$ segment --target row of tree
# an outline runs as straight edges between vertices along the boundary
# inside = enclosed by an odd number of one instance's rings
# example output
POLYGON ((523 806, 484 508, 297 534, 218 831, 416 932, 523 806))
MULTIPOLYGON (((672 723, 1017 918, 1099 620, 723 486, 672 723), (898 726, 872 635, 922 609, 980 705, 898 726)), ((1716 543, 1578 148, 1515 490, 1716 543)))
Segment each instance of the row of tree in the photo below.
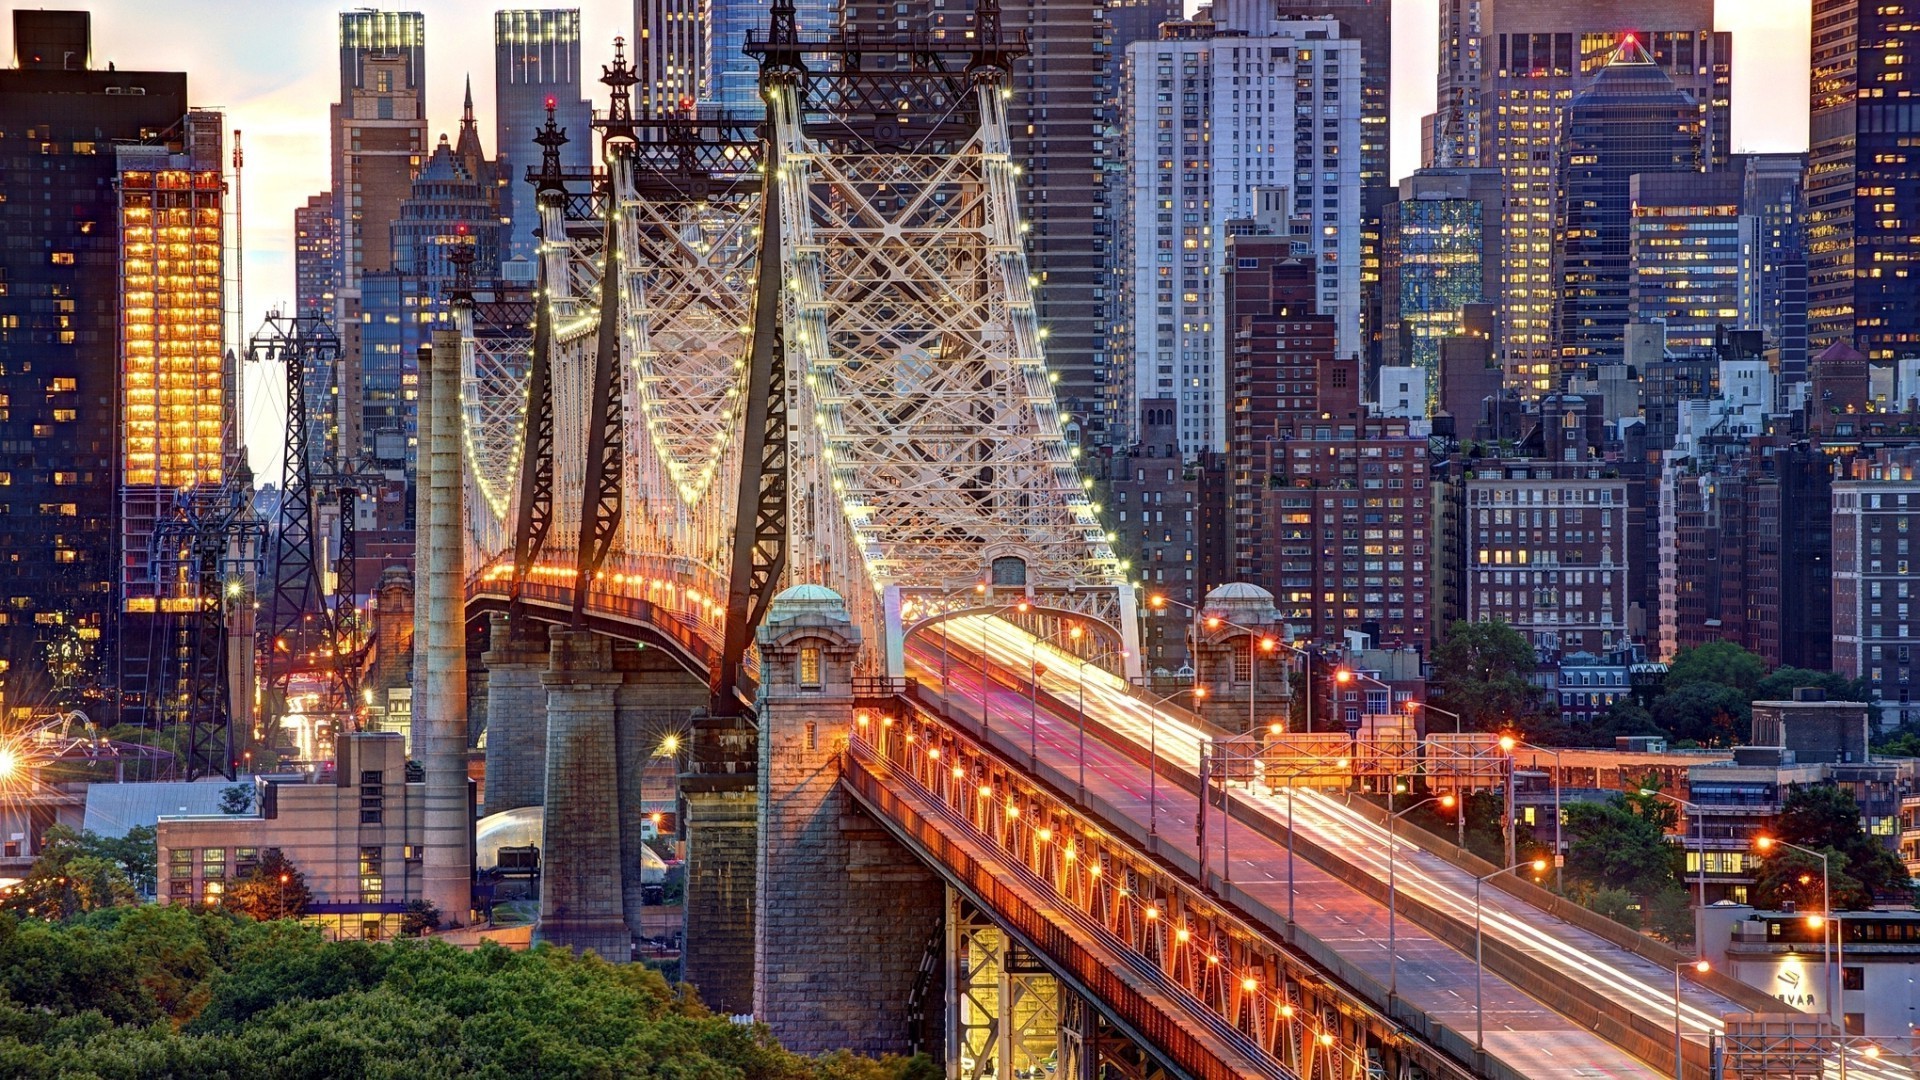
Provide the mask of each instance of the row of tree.
POLYGON ((217 910, 149 905, 102 910, 57 923, 0 914, 0 1075, 25 1078, 133 1078, 175 1076, 294 1078, 455 1076, 480 1078, 675 1077, 684 1080, 937 1080, 939 1069, 926 1059, 873 1061, 842 1054, 811 1060, 784 1051, 761 1029, 710 1015, 689 992, 639 965, 614 965, 549 948, 514 953, 491 945, 469 953, 443 944, 328 942, 312 929, 287 921, 257 922, 217 910))
POLYGON ((1833 673, 1792 667, 1769 669, 1760 657, 1732 642, 1715 642, 1679 651, 1662 678, 1620 688, 1622 697, 1594 724, 1572 725, 1560 720, 1555 699, 1532 679, 1539 665, 1532 645, 1514 628, 1499 622, 1455 622, 1432 656, 1432 695, 1437 704, 1462 716, 1468 730, 1512 730, 1539 744, 1610 747, 1620 735, 1663 735, 1678 745, 1728 747, 1744 741, 1750 731, 1752 701, 1789 699, 1796 688, 1819 687, 1833 700, 1870 701, 1868 684, 1833 673))

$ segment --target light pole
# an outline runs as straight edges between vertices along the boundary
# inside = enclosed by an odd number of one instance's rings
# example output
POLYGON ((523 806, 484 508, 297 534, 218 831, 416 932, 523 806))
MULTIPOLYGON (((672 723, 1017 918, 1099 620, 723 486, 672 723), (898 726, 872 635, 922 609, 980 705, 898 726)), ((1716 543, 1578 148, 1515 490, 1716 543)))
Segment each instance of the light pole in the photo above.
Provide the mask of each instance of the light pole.
POLYGON ((1484 974, 1481 887, 1484 882, 1492 877, 1524 867, 1530 867, 1536 872, 1543 872, 1546 868, 1546 860, 1535 859, 1514 864, 1475 879, 1474 892, 1474 928, 1476 977, 1475 981, 1476 1055, 1484 1054, 1483 978, 1484 974))
POLYGON ((1555 891, 1563 891, 1563 868, 1565 852, 1562 846, 1562 803, 1561 752, 1556 749, 1546 748, 1528 743, 1518 743, 1534 752, 1550 754, 1554 762, 1553 790, 1555 891))
POLYGON ((1705 893, 1706 877, 1706 852, 1704 832, 1704 816, 1697 803, 1656 789, 1640 788, 1638 793, 1643 797, 1656 797, 1665 799, 1682 807, 1684 812, 1690 813, 1696 824, 1698 855, 1698 865, 1696 869, 1697 891, 1697 905, 1703 912, 1706 905, 1705 893))
MULTIPOLYGON (((1466 847, 1466 803, 1464 793, 1464 785, 1459 778, 1459 762, 1460 748, 1456 745, 1451 750, 1456 789, 1462 792, 1460 812, 1456 815, 1457 833, 1457 847, 1464 851, 1466 847)), ((1411 714, 1423 710, 1449 716, 1455 720, 1456 729, 1454 734, 1458 737, 1463 733, 1463 721, 1460 714, 1436 707, 1410 698, 1404 705, 1411 714)))
MULTIPOLYGON (((990 722, 991 660, 988 654, 988 634, 992 619, 1012 610, 1024 615, 1031 610, 1031 604, 1023 599, 1012 604, 1004 605, 993 610, 982 613, 980 628, 981 643, 979 656, 980 692, 982 703, 981 732, 983 742, 991 746, 990 722)), ((983 584, 976 584, 975 593, 984 596, 987 586, 983 584)))
POLYGON ((1393 805, 1395 793, 1400 790, 1400 784, 1389 784, 1387 820, 1389 877, 1388 881, 1389 937, 1388 946, 1390 963, 1389 1000, 1397 996, 1397 939, 1396 846, 1394 821, 1428 803, 1438 802, 1444 807, 1452 808, 1456 802, 1455 796, 1450 794, 1425 798, 1396 813, 1393 805))
MULTIPOLYGON (((643 820, 651 820, 646 818, 644 795, 645 776, 647 769, 654 758, 676 756, 681 743, 678 734, 667 734, 660 743, 648 756, 647 760, 643 762, 639 771, 637 793, 643 820)), ((658 842, 658 827, 656 822, 656 832, 655 841, 658 842)))
MULTIPOLYGON (((1755 838, 1755 846, 1764 854, 1776 846, 1788 848, 1818 858, 1822 866, 1822 913, 1818 916, 1810 916, 1807 921, 1810 926, 1822 931, 1822 949, 1830 1011, 1834 1009, 1838 994, 1834 977, 1835 958, 1827 946, 1825 924, 1832 916, 1830 896, 1830 865, 1827 853, 1775 838, 1763 835, 1755 838)), ((1843 1009, 1839 1014, 1839 1026, 1844 1032, 1845 1022, 1843 1009)), ((1841 1071, 1844 1078, 1845 1066, 1844 1046, 1841 1055, 1841 1071)))
POLYGON ((1681 974, 1686 968, 1691 967, 1702 976, 1710 970, 1710 963, 1703 958, 1694 962, 1676 965, 1674 972, 1674 1014, 1675 1030, 1674 1053, 1674 1080, 1684 1080, 1684 1067, 1682 1021, 1682 997, 1681 974))
MULTIPOLYGON (((1216 629, 1223 625, 1249 634, 1249 733, 1257 728, 1257 712, 1255 689, 1258 651, 1271 652, 1278 648, 1284 648, 1304 658, 1307 664, 1308 687, 1307 718, 1310 731, 1312 717, 1311 650, 1282 641, 1263 631, 1214 615, 1204 615, 1204 624, 1207 629, 1216 629)), ((1149 607, 1162 608, 1171 605, 1185 609, 1194 615, 1195 621, 1192 629, 1194 650, 1197 654, 1197 638, 1203 619, 1202 608, 1159 595, 1149 597, 1149 607)), ((1194 664, 1197 679, 1197 655, 1194 664)))
MULTIPOLYGON (((1295 886, 1294 837, 1294 789, 1299 778, 1317 770, 1311 768, 1301 769, 1297 768, 1282 776, 1287 780, 1287 853, 1286 858, 1288 894, 1287 921, 1290 927, 1294 922, 1296 890, 1295 886)), ((1348 769, 1351 763, 1349 759, 1342 758, 1335 762, 1336 769, 1348 769)))

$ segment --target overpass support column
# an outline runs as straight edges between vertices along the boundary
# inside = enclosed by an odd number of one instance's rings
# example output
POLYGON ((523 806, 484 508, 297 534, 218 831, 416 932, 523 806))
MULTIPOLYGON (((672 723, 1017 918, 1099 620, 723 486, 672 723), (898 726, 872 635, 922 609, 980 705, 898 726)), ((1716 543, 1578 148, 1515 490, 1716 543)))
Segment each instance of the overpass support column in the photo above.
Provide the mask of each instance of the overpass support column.
POLYGON ((615 696, 624 677, 613 669, 612 640, 589 632, 555 627, 550 630, 549 665, 541 679, 547 691, 546 805, 542 844, 540 939, 577 950, 591 949, 607 960, 624 963, 631 958, 631 938, 623 913, 615 696))
POLYGON ((909 1026, 927 942, 941 917, 944 886, 878 824, 860 812, 840 786, 838 763, 855 720, 852 679, 861 637, 839 595, 818 586, 798 586, 774 599, 759 634, 761 664, 758 813, 760 836, 755 932, 754 1012, 787 1048, 806 1054, 845 1047, 866 1054, 906 1052, 923 1041, 909 1026))
POLYGON ((421 383, 429 388, 421 407, 429 421, 424 424, 420 488, 430 494, 420 544, 424 566, 425 602, 416 612, 416 624, 428 630, 424 637, 416 633, 416 650, 424 653, 424 683, 415 702, 413 752, 425 772, 422 894, 448 922, 466 923, 471 915, 473 825, 467 772, 468 692, 464 608, 464 479, 462 474, 461 337, 457 331, 438 331, 430 352, 430 367, 421 383))
POLYGON ((513 635, 506 615, 494 614, 489 623, 489 650, 481 657, 487 673, 486 695, 488 716, 485 779, 485 812, 489 814, 543 804, 546 778, 547 692, 540 678, 548 663, 547 643, 513 635))

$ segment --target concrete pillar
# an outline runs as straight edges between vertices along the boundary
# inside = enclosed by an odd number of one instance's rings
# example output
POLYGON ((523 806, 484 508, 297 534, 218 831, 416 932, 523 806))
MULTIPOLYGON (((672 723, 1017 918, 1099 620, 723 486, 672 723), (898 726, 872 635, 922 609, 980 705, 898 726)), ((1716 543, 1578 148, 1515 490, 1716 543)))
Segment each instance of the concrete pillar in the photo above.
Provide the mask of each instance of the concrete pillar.
POLYGON ((489 815, 523 807, 542 805, 545 796, 547 749, 547 691, 541 677, 548 665, 547 641, 512 636, 505 614, 493 614, 489 626, 489 649, 481 658, 487 672, 487 744, 485 754, 485 812, 489 815))
POLYGON ((853 666, 861 638, 839 596, 820 586, 798 586, 774 599, 759 635, 761 663, 758 899, 756 909, 754 1012, 790 1050, 811 1054, 844 1047, 863 1054, 904 1053, 912 1043, 906 1010, 931 936, 940 922, 945 888, 877 823, 864 815, 839 785, 839 760, 853 725, 853 666))
POLYGON ((541 679, 547 691, 547 745, 539 939, 578 950, 591 949, 609 961, 626 962, 631 958, 631 938, 622 909, 615 696, 623 677, 613 669, 611 640, 592 633, 553 626, 550 631, 549 666, 541 679))
POLYGON ((661 649, 621 647, 614 652, 615 667, 624 678, 616 697, 616 730, 620 783, 620 836, 623 904, 627 923, 636 936, 644 936, 643 827, 648 816, 644 804, 672 804, 678 781, 666 777, 684 753, 695 709, 704 710, 710 701, 706 680, 694 676, 661 649), (663 744, 671 735, 678 749, 665 754, 663 744))
POLYGON ((703 1003, 720 1014, 742 1014, 754 1011, 754 964, 758 818, 758 799, 753 785, 733 782, 731 777, 710 783, 697 776, 682 776, 682 790, 687 816, 685 827, 688 839, 685 902, 686 935, 682 954, 682 978, 696 988, 703 1003))
POLYGON ((430 415, 421 488, 429 493, 429 513, 418 548, 424 555, 427 599, 416 608, 426 612, 425 687, 415 702, 414 752, 425 771, 422 897, 438 908, 444 921, 465 924, 471 916, 473 826, 467 770, 468 691, 464 615, 464 530, 460 394, 461 342, 458 332, 436 331, 429 375, 419 381, 430 389, 422 412, 430 415))

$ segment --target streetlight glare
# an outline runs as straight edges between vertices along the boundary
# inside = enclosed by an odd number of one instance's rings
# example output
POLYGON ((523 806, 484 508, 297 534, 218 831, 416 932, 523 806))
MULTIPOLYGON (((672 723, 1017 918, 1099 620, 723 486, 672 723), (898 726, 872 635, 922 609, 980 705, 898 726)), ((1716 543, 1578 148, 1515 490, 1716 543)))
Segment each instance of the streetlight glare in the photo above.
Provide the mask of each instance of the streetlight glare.
POLYGON ((1707 973, 1710 969, 1711 965, 1707 960, 1702 959, 1698 961, 1694 965, 1696 972, 1703 974, 1707 973))
POLYGON ((19 770, 21 762, 18 754, 11 746, 0 746, 0 779, 10 778, 19 770))
POLYGON ((1546 870, 1548 866, 1546 859, 1534 859, 1530 865, 1535 872, 1542 872, 1546 870))
POLYGON ((1763 835, 1755 838, 1754 843, 1757 849, 1763 852, 1769 851, 1773 846, 1775 842, 1773 838, 1763 835))
POLYGON ((1512 752, 1517 745, 1517 741, 1514 737, 1504 735, 1499 738, 1498 744, 1501 751, 1506 752, 1512 752))
POLYGON ((1814 929, 1819 929, 1823 927, 1826 920, 1824 916, 1820 914, 1810 914, 1806 920, 1808 927, 1814 929))

